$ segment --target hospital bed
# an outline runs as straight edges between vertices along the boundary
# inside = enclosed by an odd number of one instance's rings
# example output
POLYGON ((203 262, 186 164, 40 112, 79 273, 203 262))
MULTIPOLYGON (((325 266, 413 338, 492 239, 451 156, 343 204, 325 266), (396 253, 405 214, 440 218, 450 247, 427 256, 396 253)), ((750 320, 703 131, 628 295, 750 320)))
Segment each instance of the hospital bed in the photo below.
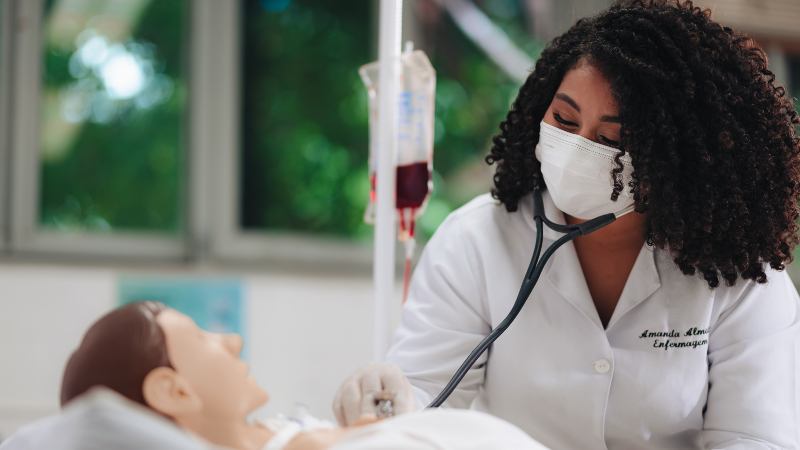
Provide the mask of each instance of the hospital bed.
MULTIPOLYGON (((105 388, 96 388, 67 405, 60 414, 46 418, 24 427, 0 445, 0 450, 138 450, 142 449, 207 450, 221 449, 185 431, 169 420, 138 404, 132 402, 105 388)), ((357 428, 328 450, 497 450, 506 449, 529 450, 547 450, 513 425, 483 413, 463 410, 431 410, 418 413, 408 414, 357 428)))

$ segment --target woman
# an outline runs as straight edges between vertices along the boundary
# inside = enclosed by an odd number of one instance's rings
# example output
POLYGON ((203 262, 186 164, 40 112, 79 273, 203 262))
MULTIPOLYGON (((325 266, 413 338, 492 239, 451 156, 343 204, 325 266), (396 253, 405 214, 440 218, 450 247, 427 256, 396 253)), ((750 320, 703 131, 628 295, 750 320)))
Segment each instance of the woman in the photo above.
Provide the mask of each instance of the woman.
MULTIPOLYGON (((581 20, 545 49, 501 127, 486 162, 497 165, 493 198, 479 197, 450 216, 427 245, 418 267, 388 361, 363 366, 341 386, 333 405, 339 422, 347 423, 360 417, 366 392, 388 387, 400 392, 399 410, 424 407, 439 393, 466 356, 510 311, 535 243, 531 190, 542 188, 547 218, 573 224, 634 205, 635 210, 608 226, 562 247, 550 260, 525 307, 510 328, 474 366, 444 405, 486 411, 512 422, 552 449, 627 448, 797 448, 800 327, 798 294, 784 270, 798 241, 798 191, 800 141, 794 131, 800 120, 783 88, 776 84, 763 51, 749 38, 710 20, 711 13, 686 2, 634 0, 618 4, 596 16, 581 20)), ((561 235, 544 229, 544 248, 561 235)))

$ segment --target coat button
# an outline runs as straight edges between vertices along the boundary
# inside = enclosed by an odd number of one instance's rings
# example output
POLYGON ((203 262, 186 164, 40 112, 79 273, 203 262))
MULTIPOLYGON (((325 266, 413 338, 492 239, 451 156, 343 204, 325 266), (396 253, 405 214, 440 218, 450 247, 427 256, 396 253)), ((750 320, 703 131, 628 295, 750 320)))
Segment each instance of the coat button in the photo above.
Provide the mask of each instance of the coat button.
POLYGON ((609 361, 605 359, 601 359, 599 360, 594 362, 593 365, 596 372, 600 374, 604 374, 608 372, 610 369, 611 365, 609 361))

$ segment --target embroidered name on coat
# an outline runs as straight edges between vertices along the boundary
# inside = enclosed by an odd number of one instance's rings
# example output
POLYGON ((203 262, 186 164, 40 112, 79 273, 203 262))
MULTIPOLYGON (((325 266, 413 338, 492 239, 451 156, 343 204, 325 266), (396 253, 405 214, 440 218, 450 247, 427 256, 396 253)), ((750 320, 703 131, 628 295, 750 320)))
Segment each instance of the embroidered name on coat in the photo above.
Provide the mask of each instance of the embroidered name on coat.
POLYGON ((708 344, 708 339, 698 339, 685 341, 681 340, 676 342, 674 338, 691 337, 704 336, 709 333, 710 329, 699 329, 696 327, 692 327, 682 334, 676 330, 652 332, 646 329, 639 337, 641 339, 655 338, 653 342, 653 347, 666 350, 673 348, 695 348, 708 344))

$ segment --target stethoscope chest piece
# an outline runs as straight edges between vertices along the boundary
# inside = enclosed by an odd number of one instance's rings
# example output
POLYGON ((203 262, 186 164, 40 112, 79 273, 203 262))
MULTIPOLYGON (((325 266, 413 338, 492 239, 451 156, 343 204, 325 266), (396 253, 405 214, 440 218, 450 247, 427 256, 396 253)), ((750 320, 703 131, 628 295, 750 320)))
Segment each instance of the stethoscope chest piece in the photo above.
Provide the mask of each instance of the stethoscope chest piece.
POLYGON ((393 390, 382 390, 384 391, 379 391, 374 394, 375 407, 376 413, 379 418, 386 418, 394 416, 394 407, 393 403, 397 392, 393 390))

